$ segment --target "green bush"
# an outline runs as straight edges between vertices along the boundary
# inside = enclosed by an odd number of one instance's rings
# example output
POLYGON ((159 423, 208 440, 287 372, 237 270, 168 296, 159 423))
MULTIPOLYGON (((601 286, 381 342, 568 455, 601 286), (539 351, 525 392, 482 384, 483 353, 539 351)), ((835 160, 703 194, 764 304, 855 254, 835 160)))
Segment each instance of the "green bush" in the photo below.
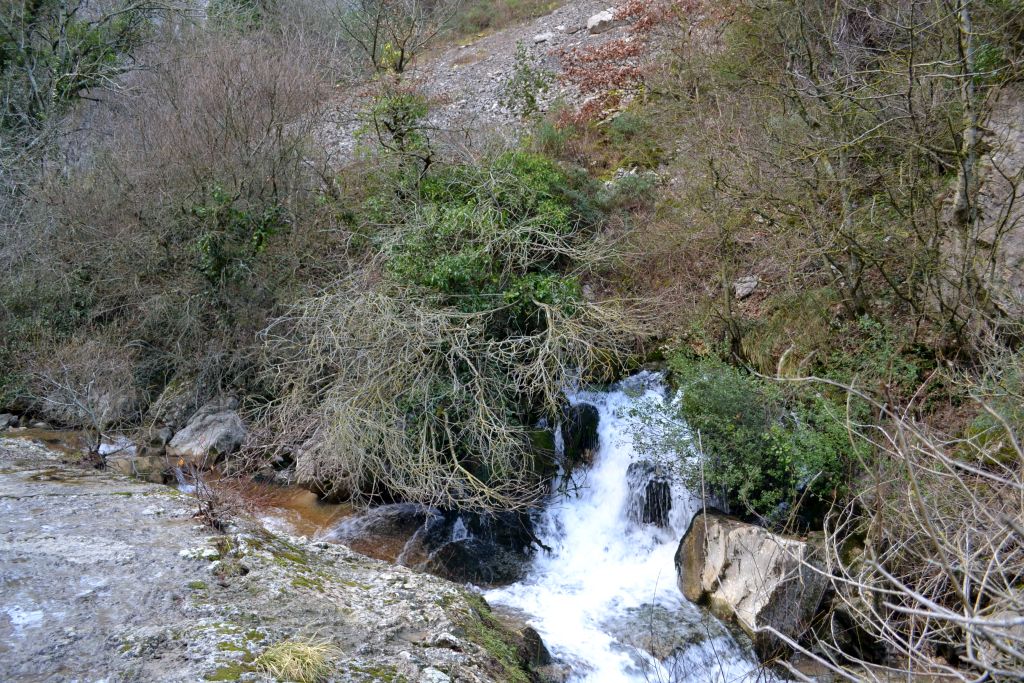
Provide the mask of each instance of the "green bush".
POLYGON ((501 97, 501 104, 523 118, 530 118, 539 112, 539 97, 547 92, 554 80, 554 74, 549 71, 539 67, 532 60, 524 44, 520 41, 517 45, 512 76, 507 83, 501 97))
POLYGON ((536 327, 537 304, 570 306, 580 298, 580 283, 574 275, 565 272, 570 256, 597 215, 585 193, 573 190, 574 180, 548 158, 525 152, 506 152, 491 163, 482 166, 456 165, 432 172, 421 181, 417 206, 411 208, 404 202, 384 209, 376 203, 373 209, 397 227, 401 237, 391 240, 387 264, 388 273, 398 284, 420 288, 442 296, 445 303, 467 313, 492 309, 504 303, 512 326, 521 329, 536 327))
POLYGON ((543 156, 514 150, 474 163, 434 164, 413 184, 406 182, 408 169, 399 164, 394 174, 400 181, 382 185, 361 209, 359 223, 371 226, 373 244, 367 269, 300 303, 268 334, 270 381, 279 396, 272 417, 285 442, 304 443, 313 428, 318 438, 303 448, 304 468, 331 485, 342 484, 356 498, 386 497, 443 506, 511 509, 531 504, 546 491, 540 479, 552 469, 535 450, 532 437, 540 417, 554 418, 563 399, 561 388, 574 379, 608 381, 638 338, 630 317, 617 303, 585 300, 579 274, 609 252, 598 240, 595 186, 543 156))
POLYGON ((787 388, 716 360, 694 360, 679 355, 669 362, 680 393, 673 403, 645 416, 640 442, 642 451, 675 461, 693 490, 704 490, 732 513, 742 514, 767 523, 782 525, 798 514, 813 526, 821 508, 842 493, 853 452, 843 421, 844 409, 821 395, 805 389, 787 393, 787 388))

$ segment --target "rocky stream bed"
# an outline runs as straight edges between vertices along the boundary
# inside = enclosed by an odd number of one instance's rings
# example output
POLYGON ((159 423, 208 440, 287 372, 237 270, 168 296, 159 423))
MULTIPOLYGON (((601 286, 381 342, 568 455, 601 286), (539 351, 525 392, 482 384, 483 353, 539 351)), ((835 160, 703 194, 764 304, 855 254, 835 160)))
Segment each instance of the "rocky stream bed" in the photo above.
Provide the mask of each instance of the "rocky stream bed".
POLYGON ((458 681, 469 683, 527 681, 529 660, 542 664, 544 648, 525 631, 500 621, 477 594, 450 582, 362 556, 342 546, 271 533, 245 516, 235 519, 224 534, 196 522, 194 500, 172 488, 64 463, 59 454, 26 440, 0 439, 0 681, 273 681, 255 662, 269 646, 289 640, 317 641, 331 645, 331 681, 435 683, 458 681))

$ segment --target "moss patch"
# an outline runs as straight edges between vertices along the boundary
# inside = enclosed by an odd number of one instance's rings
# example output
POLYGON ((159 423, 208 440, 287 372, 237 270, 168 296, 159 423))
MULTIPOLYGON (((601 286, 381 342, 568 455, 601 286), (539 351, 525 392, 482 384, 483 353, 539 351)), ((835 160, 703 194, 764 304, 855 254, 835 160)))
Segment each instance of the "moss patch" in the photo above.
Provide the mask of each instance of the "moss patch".
POLYGON ((240 663, 223 665, 214 671, 204 675, 204 679, 208 681, 236 681, 240 679, 243 674, 253 671, 253 668, 247 664, 240 663))
POLYGON ((530 677, 518 653, 515 636, 491 614, 490 608, 482 597, 471 593, 466 593, 463 597, 469 607, 468 611, 460 610, 453 620, 464 629, 467 639, 483 648, 490 656, 497 666, 501 679, 510 683, 530 683, 530 677))

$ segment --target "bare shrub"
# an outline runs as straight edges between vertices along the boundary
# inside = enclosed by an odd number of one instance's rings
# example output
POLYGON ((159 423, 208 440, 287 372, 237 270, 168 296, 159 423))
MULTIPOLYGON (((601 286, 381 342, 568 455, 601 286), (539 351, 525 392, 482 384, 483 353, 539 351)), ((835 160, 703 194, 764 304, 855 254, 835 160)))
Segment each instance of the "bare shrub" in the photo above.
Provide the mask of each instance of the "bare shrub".
POLYGON ((1024 452, 1019 441, 1022 357, 998 352, 990 360, 990 372, 982 381, 962 379, 980 410, 976 428, 961 436, 946 435, 915 418, 916 406, 897 409, 848 386, 852 396, 871 405, 882 420, 874 425, 849 423, 852 438, 865 440, 875 451, 855 496, 826 519, 823 566, 835 592, 833 610, 814 639, 815 651, 790 643, 848 680, 891 680, 893 676, 923 675, 958 681, 1018 680, 1024 670, 1024 596, 1019 585, 1024 569, 1024 452), (861 640, 878 643, 887 656, 882 662, 851 643, 851 636, 858 628, 861 640))
POLYGON ((336 11, 339 28, 367 59, 375 72, 403 73, 418 55, 451 26, 462 4, 461 0, 357 0, 349 4, 339 6, 336 11))
POLYGON ((135 417, 138 409, 138 396, 135 389, 133 373, 135 350, 117 345, 108 339, 83 334, 37 355, 26 370, 30 377, 32 393, 36 398, 38 411, 48 419, 65 426, 81 428, 87 433, 90 455, 98 455, 104 431, 110 427, 135 417))
POLYGON ((426 300, 410 291, 382 291, 357 278, 323 295, 302 302, 268 332, 275 384, 283 389, 274 410, 280 430, 296 444, 305 443, 324 480, 352 482, 355 495, 387 494, 432 505, 512 509, 531 504, 542 494, 528 428, 516 416, 532 402, 552 416, 561 400, 560 389, 578 378, 580 368, 595 377, 608 377, 637 331, 614 305, 583 304, 572 316, 552 306, 543 306, 546 325, 534 332, 496 340, 487 330, 498 309, 467 313, 426 300))
POLYGON ((118 324, 122 331, 138 341, 147 365, 143 385, 156 393, 176 374, 200 378, 210 394, 226 383, 243 381, 250 362, 247 354, 281 290, 312 263, 303 255, 328 243, 317 225, 321 193, 331 191, 329 175, 311 137, 328 90, 314 57, 274 35, 228 33, 181 38, 162 62, 133 81, 133 95, 112 106, 106 139, 93 144, 91 164, 72 171, 68 177, 53 176, 42 192, 58 227, 46 242, 54 277, 62 278, 96 324, 118 324))

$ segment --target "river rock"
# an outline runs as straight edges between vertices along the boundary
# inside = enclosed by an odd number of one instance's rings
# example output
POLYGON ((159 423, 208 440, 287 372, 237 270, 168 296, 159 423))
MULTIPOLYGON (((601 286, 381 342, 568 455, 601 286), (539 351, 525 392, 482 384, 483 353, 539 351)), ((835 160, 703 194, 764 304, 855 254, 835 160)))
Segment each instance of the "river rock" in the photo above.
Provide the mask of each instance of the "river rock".
POLYGON ((10 428, 19 426, 19 419, 16 415, 8 413, 0 414, 0 430, 4 430, 10 428))
POLYGON ((631 464, 627 470, 627 480, 630 490, 630 498, 628 504, 628 513, 631 520, 638 524, 652 524, 665 529, 670 528, 670 517, 673 505, 671 481, 671 477, 664 466, 650 461, 639 461, 631 464))
POLYGON ((623 25, 624 23, 621 19, 617 18, 614 8, 609 8, 590 17, 586 24, 588 32, 593 35, 600 34, 623 25))
POLYGON ((507 583, 521 577, 529 557, 533 538, 528 517, 509 512, 488 516, 477 514, 452 512, 410 503, 398 503, 374 507, 362 514, 345 520, 330 533, 330 539, 344 544, 357 551, 462 583, 493 584, 507 583))
POLYGON ((294 470, 295 483, 299 486, 315 493, 322 502, 333 504, 344 502, 350 500, 355 489, 353 478, 336 470, 325 471, 324 467, 325 459, 320 457, 316 451, 317 444, 312 440, 303 445, 295 455, 294 470))
POLYGON ((167 445, 167 455, 173 459, 180 459, 191 465, 212 465, 216 460, 237 450, 243 443, 247 435, 247 431, 241 418, 234 409, 239 405, 236 399, 219 399, 205 405, 191 417, 188 423, 181 431, 177 432, 167 445))
POLYGON ((106 457, 105 461, 107 468, 120 474, 146 480, 155 483, 163 483, 169 479, 170 465, 165 455, 137 455, 133 453, 117 454, 106 457))
POLYGON ((637 650, 644 651, 662 662, 678 656, 687 650, 713 638, 729 637, 729 633, 719 621, 709 618, 702 618, 695 606, 690 605, 684 606, 687 618, 680 618, 680 612, 662 605, 646 604, 639 607, 628 608, 621 614, 604 623, 605 627, 621 642, 637 650))
POLYGON ((695 515, 678 548, 675 559, 679 588, 690 601, 708 605, 719 617, 732 619, 750 635, 760 656, 767 658, 777 655, 785 649, 780 639, 760 629, 770 627, 793 639, 799 639, 805 635, 820 605, 826 586, 826 578, 807 564, 814 560, 808 543, 773 534, 762 528, 717 513, 709 512, 695 515))
POLYGON ((569 404, 563 410, 561 426, 561 433, 567 470, 582 464, 587 465, 591 464, 599 446, 599 434, 598 430, 600 417, 597 408, 593 405, 585 403, 569 404))

